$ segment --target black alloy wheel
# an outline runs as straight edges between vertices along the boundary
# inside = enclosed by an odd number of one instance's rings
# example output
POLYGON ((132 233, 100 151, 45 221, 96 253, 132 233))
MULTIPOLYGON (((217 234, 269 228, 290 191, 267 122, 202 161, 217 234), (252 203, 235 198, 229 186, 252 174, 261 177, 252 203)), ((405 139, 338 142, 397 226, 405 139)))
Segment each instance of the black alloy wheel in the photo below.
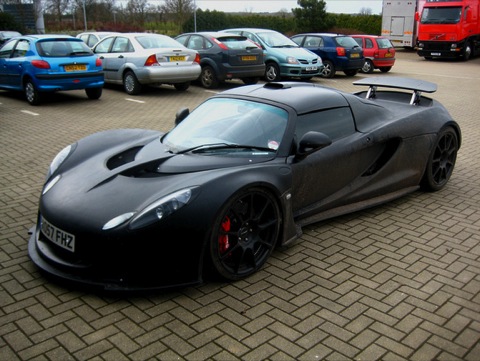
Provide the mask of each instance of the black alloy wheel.
POLYGON ((425 189, 429 191, 437 191, 441 189, 446 185, 452 174, 455 165, 458 149, 459 147, 457 134, 452 127, 447 127, 439 133, 434 149, 433 149, 428 161, 422 184, 425 189))
POLYGON ((258 271, 265 263, 275 247, 280 231, 281 218, 279 208, 276 199, 268 192, 258 187, 241 192, 229 200, 222 209, 213 229, 210 244, 210 254, 214 268, 221 277, 228 280, 238 280, 246 277, 258 271))

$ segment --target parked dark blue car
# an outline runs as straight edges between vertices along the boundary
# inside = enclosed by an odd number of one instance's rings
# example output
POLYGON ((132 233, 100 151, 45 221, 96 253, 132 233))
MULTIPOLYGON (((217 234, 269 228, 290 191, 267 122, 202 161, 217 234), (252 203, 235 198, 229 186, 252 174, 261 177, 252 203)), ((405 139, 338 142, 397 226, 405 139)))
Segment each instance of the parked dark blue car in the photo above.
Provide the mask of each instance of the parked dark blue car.
POLYGON ((32 105, 39 105, 44 94, 57 91, 85 89, 86 95, 91 99, 97 99, 101 96, 104 83, 104 75, 101 61, 81 39, 65 35, 29 35, 12 38, 0 48, 0 89, 23 91, 28 102, 32 105))
POLYGON ((340 34, 322 33, 307 33, 293 36, 291 39, 300 46, 305 48, 322 57, 324 67, 320 76, 326 78, 331 78, 335 76, 336 71, 342 71, 348 76, 354 76, 363 66, 365 61, 363 51, 356 41, 352 37, 340 34))

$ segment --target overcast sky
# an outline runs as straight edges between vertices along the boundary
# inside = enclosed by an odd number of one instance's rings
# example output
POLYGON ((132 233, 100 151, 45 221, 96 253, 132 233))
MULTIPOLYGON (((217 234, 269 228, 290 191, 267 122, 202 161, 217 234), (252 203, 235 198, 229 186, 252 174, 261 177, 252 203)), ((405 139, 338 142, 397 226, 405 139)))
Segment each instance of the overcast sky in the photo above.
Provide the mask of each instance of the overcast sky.
MULTIPOLYGON (((292 8, 299 7, 296 0, 195 0, 196 2, 197 8, 204 10, 214 10, 226 12, 239 12, 243 11, 250 12, 276 12, 282 10, 286 10, 290 12, 292 8)), ((382 0, 325 0, 327 5, 327 12, 336 13, 359 13, 362 8, 370 8, 373 14, 380 14, 382 10, 382 0)))

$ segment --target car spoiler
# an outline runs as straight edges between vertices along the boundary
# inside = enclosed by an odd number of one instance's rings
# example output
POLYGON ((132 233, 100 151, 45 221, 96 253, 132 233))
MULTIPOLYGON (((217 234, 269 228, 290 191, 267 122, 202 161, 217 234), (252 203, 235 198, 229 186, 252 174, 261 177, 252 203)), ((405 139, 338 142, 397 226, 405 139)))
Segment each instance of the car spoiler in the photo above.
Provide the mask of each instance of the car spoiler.
POLYGON ((353 85, 370 86, 365 99, 370 99, 375 98, 377 87, 382 87, 399 89, 412 90, 413 94, 409 104, 414 105, 418 105, 420 101, 421 92, 432 93, 437 90, 437 85, 433 83, 426 81, 409 78, 395 77, 372 77, 370 78, 366 78, 353 82, 353 85))

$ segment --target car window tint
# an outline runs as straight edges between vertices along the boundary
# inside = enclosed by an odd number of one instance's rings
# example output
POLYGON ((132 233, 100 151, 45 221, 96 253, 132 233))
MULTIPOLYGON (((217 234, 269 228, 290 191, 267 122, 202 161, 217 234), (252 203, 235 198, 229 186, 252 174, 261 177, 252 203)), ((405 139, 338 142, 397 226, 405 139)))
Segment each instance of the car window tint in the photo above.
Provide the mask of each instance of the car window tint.
POLYGON ((306 114, 300 116, 297 121, 295 133, 298 141, 303 135, 309 131, 314 131, 321 132, 329 136, 333 140, 341 138, 354 133, 355 129, 353 117, 349 107, 343 107, 306 114))
POLYGON ((323 39, 319 37, 307 36, 305 40, 305 47, 323 47, 323 39))
POLYGON ((383 38, 378 38, 377 41, 378 47, 382 49, 385 49, 393 47, 389 39, 383 38))
POLYGON ((113 37, 111 38, 109 38, 105 39, 98 43, 98 44, 95 48, 95 53, 106 53, 110 50, 109 49, 115 38, 113 37))
POLYGON ((339 46, 347 48, 351 48, 357 46, 359 46, 358 45, 355 40, 351 37, 347 36, 342 36, 344 37, 336 37, 335 40, 336 44, 339 46))
POLYGON ((203 38, 203 37, 196 35, 192 35, 189 40, 188 43, 187 47, 191 49, 197 50, 201 50, 204 49, 203 38))
POLYGON ((18 41, 14 40, 6 43, 5 44, 0 50, 0 58, 10 58, 12 51, 14 47, 17 42, 18 41))
POLYGON ((162 48, 183 47, 180 43, 173 39, 167 36, 150 36, 137 36, 136 39, 144 49, 162 48))
POLYGON ((23 39, 19 41, 16 46, 12 57, 15 58, 20 57, 24 57, 29 49, 30 45, 29 41, 23 39))
POLYGON ((112 47, 112 51, 110 51, 114 53, 125 52, 129 52, 133 51, 133 49, 129 41, 129 39, 122 37, 117 37, 114 42, 112 47))

